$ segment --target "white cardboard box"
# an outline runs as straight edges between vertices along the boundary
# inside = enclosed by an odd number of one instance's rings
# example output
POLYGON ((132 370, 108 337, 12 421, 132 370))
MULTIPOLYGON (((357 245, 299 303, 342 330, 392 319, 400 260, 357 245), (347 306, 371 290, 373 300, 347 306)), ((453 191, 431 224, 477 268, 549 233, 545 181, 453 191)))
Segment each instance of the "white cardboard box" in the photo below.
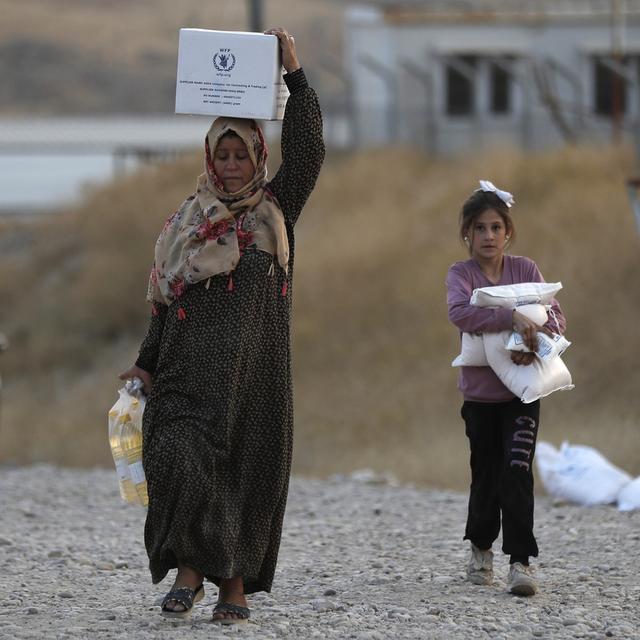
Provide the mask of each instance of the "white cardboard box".
POLYGON ((289 93, 283 79, 283 70, 280 60, 277 36, 246 32, 232 32, 185 28, 180 29, 176 89, 176 113, 238 117, 271 120, 283 119, 284 110, 289 93))

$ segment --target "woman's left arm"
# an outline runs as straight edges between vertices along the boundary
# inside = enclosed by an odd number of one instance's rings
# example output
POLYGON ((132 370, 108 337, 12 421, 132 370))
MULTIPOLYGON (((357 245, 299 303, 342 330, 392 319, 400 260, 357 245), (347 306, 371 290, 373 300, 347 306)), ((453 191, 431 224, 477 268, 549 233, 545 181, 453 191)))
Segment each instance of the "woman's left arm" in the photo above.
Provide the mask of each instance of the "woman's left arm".
POLYGON ((267 32, 277 36, 280 41, 286 73, 284 79, 290 92, 284 115, 281 138, 282 164, 268 187, 276 197, 282 209, 286 222, 291 225, 295 224, 306 201, 313 190, 323 162, 325 153, 320 105, 315 91, 309 86, 305 75, 297 60, 293 38, 283 30, 273 30, 267 32))

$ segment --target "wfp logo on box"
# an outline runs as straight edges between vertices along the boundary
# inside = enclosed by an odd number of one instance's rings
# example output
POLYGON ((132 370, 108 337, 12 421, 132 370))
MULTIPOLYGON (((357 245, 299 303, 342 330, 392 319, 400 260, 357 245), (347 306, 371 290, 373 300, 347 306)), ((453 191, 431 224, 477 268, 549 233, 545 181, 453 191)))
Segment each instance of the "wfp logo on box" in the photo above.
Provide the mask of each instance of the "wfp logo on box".
POLYGON ((236 56, 232 53, 230 49, 222 48, 217 52, 216 52, 212 59, 215 69, 221 72, 228 72, 232 71, 236 63, 236 56))

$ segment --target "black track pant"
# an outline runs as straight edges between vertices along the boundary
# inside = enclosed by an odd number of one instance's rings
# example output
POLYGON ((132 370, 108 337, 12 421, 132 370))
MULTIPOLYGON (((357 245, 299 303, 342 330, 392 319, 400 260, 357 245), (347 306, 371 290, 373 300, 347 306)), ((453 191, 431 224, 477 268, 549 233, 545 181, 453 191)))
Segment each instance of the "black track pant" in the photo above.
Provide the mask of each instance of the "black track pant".
POLYGON ((467 521, 464 539, 468 539, 481 549, 488 549, 499 535, 502 515, 503 540, 503 552, 513 556, 538 556, 538 548, 533 532, 534 497, 533 492, 533 461, 538 430, 540 405, 539 401, 527 404, 516 399, 502 403, 485 403, 465 401, 461 410, 470 444, 471 481, 467 521))

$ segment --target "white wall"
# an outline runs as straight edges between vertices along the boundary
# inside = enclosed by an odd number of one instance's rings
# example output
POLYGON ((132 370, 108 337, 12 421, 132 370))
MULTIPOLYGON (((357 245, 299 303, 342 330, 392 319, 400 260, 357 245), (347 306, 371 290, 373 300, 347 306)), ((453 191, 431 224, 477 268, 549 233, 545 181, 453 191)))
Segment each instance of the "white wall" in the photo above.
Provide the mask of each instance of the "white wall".
MULTIPOLYGON (((352 94, 356 104, 358 134, 361 142, 368 145, 377 145, 395 140, 421 145, 433 151, 446 153, 501 140, 536 148, 562 143, 563 138, 538 96, 530 64, 552 57, 580 79, 580 94, 566 81, 558 78, 556 87, 559 98, 573 108, 564 114, 569 124, 583 132, 586 139, 599 140, 610 137, 611 125, 608 119, 593 116, 593 73, 591 55, 595 53, 607 54, 611 45, 610 24, 572 20, 540 23, 464 23, 403 25, 387 24, 381 12, 369 9, 366 13, 349 11, 346 15, 346 63, 352 74, 352 94), (487 103, 488 79, 480 72, 476 78, 476 114, 472 117, 453 117, 446 114, 445 68, 441 59, 448 54, 509 55, 522 56, 517 66, 519 80, 512 85, 512 112, 502 115, 490 114, 487 103), (431 73, 433 81, 433 114, 430 134, 425 86, 402 67, 407 60, 431 73), (373 58, 394 74, 395 88, 361 63, 363 55, 373 58), (583 125, 579 121, 581 109, 589 116, 583 125)), ((628 108, 625 126, 632 130, 640 111, 638 86, 627 90, 628 108)), ((630 21, 626 24, 625 45, 630 52, 640 53, 640 20, 630 21)))

